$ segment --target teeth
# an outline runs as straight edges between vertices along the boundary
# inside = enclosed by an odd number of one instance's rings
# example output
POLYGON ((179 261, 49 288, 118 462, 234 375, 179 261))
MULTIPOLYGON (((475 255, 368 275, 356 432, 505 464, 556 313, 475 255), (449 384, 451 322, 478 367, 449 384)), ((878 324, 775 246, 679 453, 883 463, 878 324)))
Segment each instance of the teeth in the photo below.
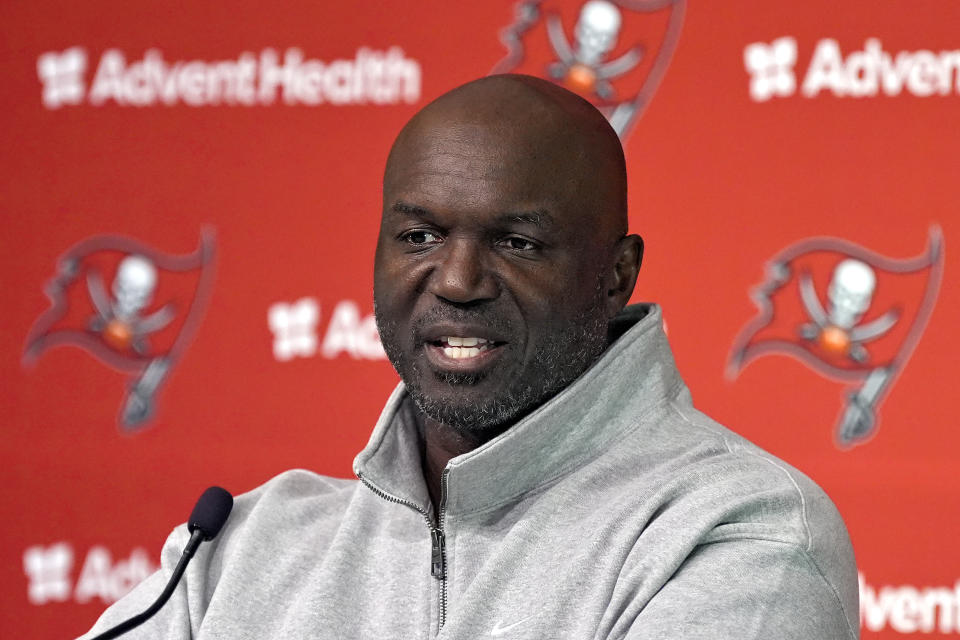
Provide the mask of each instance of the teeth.
POLYGON ((484 347, 465 347, 449 346, 443 348, 443 352, 446 357, 453 359, 462 359, 476 357, 486 348, 484 347))
POLYGON ((480 346, 488 344, 490 341, 484 338, 474 337, 442 336, 439 341, 446 343, 451 347, 474 347, 480 345, 480 346))

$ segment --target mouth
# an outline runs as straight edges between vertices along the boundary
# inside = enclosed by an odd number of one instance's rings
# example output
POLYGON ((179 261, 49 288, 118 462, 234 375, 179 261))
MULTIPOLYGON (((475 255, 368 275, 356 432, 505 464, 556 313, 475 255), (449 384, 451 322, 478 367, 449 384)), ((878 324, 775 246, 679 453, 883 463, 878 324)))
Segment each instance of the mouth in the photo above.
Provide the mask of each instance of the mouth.
POLYGON ((425 342, 427 357, 433 366, 441 370, 461 372, 476 372, 489 366, 499 355, 506 342, 498 341, 488 337, 472 336, 443 335, 425 342))
POLYGON ((481 354, 495 347, 495 342, 481 337, 469 337, 443 336, 438 339, 430 342, 431 345, 440 349, 445 357, 456 360, 467 359, 477 357, 481 354))

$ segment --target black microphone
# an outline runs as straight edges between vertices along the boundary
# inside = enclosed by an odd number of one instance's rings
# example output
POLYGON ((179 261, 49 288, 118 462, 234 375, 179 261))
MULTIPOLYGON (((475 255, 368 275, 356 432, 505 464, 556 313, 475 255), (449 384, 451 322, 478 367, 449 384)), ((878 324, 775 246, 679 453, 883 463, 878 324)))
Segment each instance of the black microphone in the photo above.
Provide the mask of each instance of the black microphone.
POLYGON ((213 539, 217 535, 227 519, 233 506, 233 497, 229 492, 219 486, 210 486, 199 498, 191 514, 188 524, 191 537, 183 551, 182 555, 165 588, 155 602, 146 610, 91 639, 92 640, 106 640, 114 638, 140 625, 158 612, 171 596, 182 575, 201 542, 213 539))

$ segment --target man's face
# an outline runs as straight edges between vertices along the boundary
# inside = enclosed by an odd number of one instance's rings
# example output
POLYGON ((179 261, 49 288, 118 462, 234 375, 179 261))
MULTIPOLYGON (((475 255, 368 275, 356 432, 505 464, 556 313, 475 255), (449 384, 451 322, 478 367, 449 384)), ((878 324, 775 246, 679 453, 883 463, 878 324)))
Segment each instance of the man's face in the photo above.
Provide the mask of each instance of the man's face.
POLYGON ((577 378, 605 348, 608 321, 602 277, 611 253, 590 209, 599 205, 590 198, 597 190, 573 165, 562 140, 520 139, 481 125, 448 123, 406 140, 392 154, 384 184, 384 207, 375 265, 375 303, 377 323, 386 352, 421 410, 427 417, 460 430, 478 433, 514 422, 577 378))

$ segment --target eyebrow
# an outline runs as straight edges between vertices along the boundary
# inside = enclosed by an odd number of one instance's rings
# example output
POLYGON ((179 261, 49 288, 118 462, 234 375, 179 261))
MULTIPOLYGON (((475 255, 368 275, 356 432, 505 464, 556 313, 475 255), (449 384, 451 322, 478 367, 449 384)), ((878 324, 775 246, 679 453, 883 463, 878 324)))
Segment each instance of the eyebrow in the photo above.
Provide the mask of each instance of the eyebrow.
MULTIPOLYGON (((527 224, 539 227, 545 227, 554 225, 554 219, 552 215, 544 209, 535 209, 537 210, 526 211, 504 212, 498 218, 499 222, 527 224)), ((397 201, 391 206, 391 210, 396 213, 420 217, 432 217, 433 213, 428 209, 401 201, 397 201)))
POLYGON ((407 215, 420 216, 420 217, 432 215, 430 211, 424 208, 401 201, 397 201, 392 205, 391 209, 393 212, 407 215))
POLYGON ((542 209, 532 211, 508 212, 501 215, 500 219, 505 222, 511 222, 524 224, 528 224, 539 227, 546 227, 554 224, 554 220, 550 213, 542 209))

